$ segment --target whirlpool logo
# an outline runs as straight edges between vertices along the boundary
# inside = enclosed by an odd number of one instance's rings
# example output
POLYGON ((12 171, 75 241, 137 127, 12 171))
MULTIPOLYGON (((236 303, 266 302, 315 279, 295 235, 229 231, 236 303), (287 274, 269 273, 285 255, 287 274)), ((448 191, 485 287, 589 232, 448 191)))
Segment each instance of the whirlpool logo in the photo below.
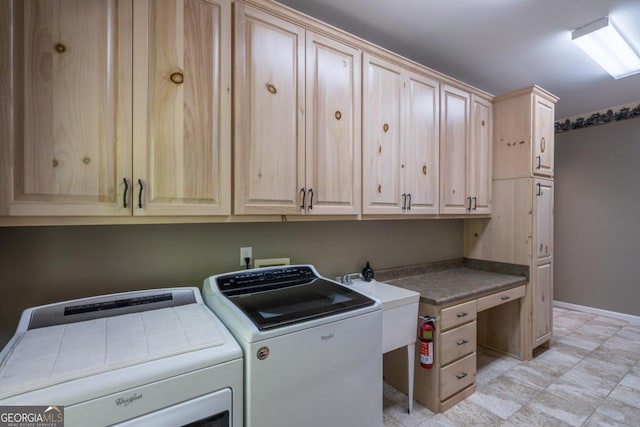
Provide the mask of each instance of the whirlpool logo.
POLYGON ((137 400, 142 399, 143 395, 140 393, 135 393, 131 395, 126 397, 121 397, 116 399, 115 402, 117 406, 123 406, 125 407, 137 400))
POLYGON ((326 342, 335 337, 333 333, 328 333, 330 334, 322 335, 321 336, 321 340, 326 342))
POLYGON ((64 406, 0 406, 0 427, 64 427, 64 406))

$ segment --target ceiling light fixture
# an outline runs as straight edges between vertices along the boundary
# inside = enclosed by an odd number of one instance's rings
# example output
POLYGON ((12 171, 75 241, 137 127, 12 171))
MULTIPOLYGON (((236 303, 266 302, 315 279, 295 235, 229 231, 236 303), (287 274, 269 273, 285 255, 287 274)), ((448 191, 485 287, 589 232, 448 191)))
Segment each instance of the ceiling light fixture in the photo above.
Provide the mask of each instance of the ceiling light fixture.
POLYGON ((609 17, 604 17, 582 27, 577 29, 572 32, 572 40, 592 58, 597 63, 612 76, 617 79, 640 73, 640 59, 636 53, 623 38, 621 34, 617 31, 609 17))

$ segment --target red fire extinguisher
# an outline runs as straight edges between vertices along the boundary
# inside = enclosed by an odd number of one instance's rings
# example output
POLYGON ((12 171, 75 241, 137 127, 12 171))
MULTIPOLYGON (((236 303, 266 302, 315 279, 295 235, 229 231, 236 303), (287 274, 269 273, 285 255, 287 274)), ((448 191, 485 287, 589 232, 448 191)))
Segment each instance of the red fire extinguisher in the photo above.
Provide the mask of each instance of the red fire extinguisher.
POLYGON ((433 333, 435 329, 433 321, 433 318, 425 317, 422 321, 419 331, 420 351, 420 364, 422 368, 428 369, 432 369, 434 357, 433 352, 433 333))

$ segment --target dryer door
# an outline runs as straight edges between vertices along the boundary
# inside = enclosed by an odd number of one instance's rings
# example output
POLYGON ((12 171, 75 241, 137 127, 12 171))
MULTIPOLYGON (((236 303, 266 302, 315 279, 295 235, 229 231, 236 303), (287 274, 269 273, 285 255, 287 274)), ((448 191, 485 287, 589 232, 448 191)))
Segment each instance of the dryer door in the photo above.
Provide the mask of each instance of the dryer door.
POLYGON ((121 427, 147 427, 170 426, 199 427, 232 427, 232 391, 228 388, 180 403, 115 425, 121 427))

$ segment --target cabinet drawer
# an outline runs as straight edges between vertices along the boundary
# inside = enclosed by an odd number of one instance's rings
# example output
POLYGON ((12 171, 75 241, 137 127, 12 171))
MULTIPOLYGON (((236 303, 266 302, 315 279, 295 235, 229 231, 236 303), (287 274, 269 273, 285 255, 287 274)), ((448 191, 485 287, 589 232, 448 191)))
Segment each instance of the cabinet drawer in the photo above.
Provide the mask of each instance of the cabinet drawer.
POLYGON ((462 359, 445 367, 440 369, 440 375, 441 379, 440 388, 440 400, 443 401, 460 390, 474 383, 476 374, 476 354, 475 352, 462 359))
POLYGON ((475 321, 462 326, 443 333, 441 335, 440 358, 440 365, 443 366, 468 354, 473 353, 476 349, 476 327, 477 323, 475 321))
POLYGON ((476 319, 476 300, 474 300, 447 308, 441 310, 440 327, 443 331, 476 319))
POLYGON ((525 294, 525 285, 517 287, 500 292, 484 297, 477 299, 477 311, 482 311, 507 302, 523 297, 525 294))

